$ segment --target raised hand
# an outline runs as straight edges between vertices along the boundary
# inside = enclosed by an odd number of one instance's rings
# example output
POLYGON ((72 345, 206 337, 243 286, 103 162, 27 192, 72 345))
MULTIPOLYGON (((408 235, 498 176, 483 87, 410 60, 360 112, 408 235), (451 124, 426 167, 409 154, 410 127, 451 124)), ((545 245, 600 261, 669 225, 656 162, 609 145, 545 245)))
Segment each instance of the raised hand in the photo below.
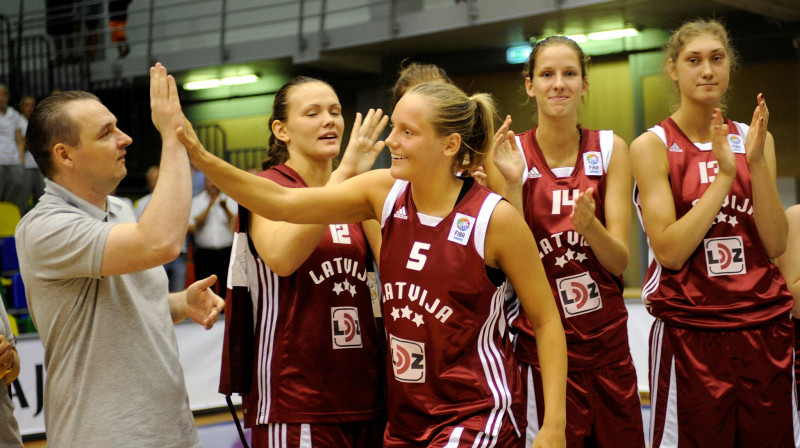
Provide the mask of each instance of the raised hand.
POLYGON ((388 122, 389 117, 383 114, 381 109, 370 109, 363 119, 361 113, 357 113, 348 144, 339 166, 339 168, 347 171, 348 177, 368 171, 373 165, 377 157, 383 149, 386 143, 377 140, 388 122))
POLYGON ((512 122, 511 116, 508 115, 503 124, 498 130, 494 137, 492 149, 494 163, 498 170, 505 179, 508 185, 520 186, 522 182, 522 176, 525 169, 525 161, 522 153, 517 146, 514 132, 509 130, 512 122))
POLYGON ((167 74, 166 68, 161 63, 156 63, 156 65, 150 68, 150 90, 151 118, 154 125, 164 138, 176 135, 178 131, 184 124, 184 117, 180 105, 176 83, 172 76, 167 74))
POLYGON ((757 94, 757 105, 754 111, 752 119, 745 143, 748 163, 752 163, 761 160, 764 155, 764 146, 766 139, 769 116, 769 112, 762 93, 757 94))
POLYGON ((186 148, 191 158, 193 152, 205 150, 193 128, 192 124, 184 116, 183 125, 178 128, 176 132, 178 138, 186 148))
POLYGON ((473 169, 469 174, 479 185, 487 186, 488 178, 483 165, 480 165, 473 169))
POLYGON ((713 137, 712 142, 712 150, 718 164, 719 174, 723 174, 734 177, 736 174, 736 160, 728 141, 728 125, 724 122, 721 111, 718 107, 714 111, 711 124, 711 129, 713 137))
POLYGON ((590 187, 579 195, 575 201, 570 219, 575 229, 578 233, 583 234, 595 217, 595 209, 596 205, 593 195, 593 188, 590 187))

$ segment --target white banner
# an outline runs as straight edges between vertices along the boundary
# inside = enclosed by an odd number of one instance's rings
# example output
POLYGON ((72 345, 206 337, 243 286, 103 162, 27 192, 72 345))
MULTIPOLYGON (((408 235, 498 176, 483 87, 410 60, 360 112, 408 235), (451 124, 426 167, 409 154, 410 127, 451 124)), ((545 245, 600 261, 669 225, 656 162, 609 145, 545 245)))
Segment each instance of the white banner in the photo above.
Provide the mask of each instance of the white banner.
MULTIPOLYGON (((217 408, 226 406, 224 396, 217 392, 220 370, 224 323, 223 315, 211 330, 206 331, 201 326, 187 320, 175 326, 175 330, 178 342, 180 359, 184 372, 191 407, 192 411, 217 408)), ((44 433, 44 414, 42 410, 43 398, 42 394, 45 374, 43 366, 44 352, 40 338, 24 336, 16 341, 21 363, 21 370, 19 378, 12 386, 11 390, 15 409, 14 413, 23 435, 44 433)), ((234 402, 238 404, 240 400, 238 396, 234 396, 234 402)))
MULTIPOLYGON (((220 370, 224 323, 224 317, 220 319, 212 329, 207 331, 189 320, 175 326, 181 363, 183 368, 192 411, 217 408, 226 406, 224 396, 217 392, 220 370)), ((25 337, 16 341, 21 363, 21 372, 19 378, 12 386, 12 393, 15 406, 15 415, 18 421, 23 435, 44 433, 44 415, 42 411, 44 375, 43 361, 44 353, 41 341, 36 337, 25 337)), ((648 356, 649 334, 653 318, 647 312, 641 302, 626 300, 630 349, 637 374, 639 391, 648 391, 648 356)), ((233 401, 238 405, 241 400, 236 394, 233 401)))

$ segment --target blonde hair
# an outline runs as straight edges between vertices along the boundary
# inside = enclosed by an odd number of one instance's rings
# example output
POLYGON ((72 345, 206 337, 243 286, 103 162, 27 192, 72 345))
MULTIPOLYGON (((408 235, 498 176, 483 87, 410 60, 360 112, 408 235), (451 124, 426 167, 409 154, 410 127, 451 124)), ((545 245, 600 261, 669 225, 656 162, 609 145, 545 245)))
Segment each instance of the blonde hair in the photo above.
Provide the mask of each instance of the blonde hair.
POLYGON ((454 158, 454 170, 464 170, 468 171, 482 164, 490 150, 493 136, 495 131, 494 126, 497 115, 496 107, 491 96, 482 92, 469 97, 460 89, 450 84, 439 82, 426 82, 412 87, 406 94, 418 94, 429 99, 431 106, 430 118, 432 127, 438 136, 442 137, 457 133, 461 136, 461 145, 454 158))
POLYGON ((401 68, 397 80, 393 86, 392 91, 392 107, 394 108, 399 100, 409 89, 418 84, 425 82, 440 82, 453 84, 443 68, 433 64, 426 64, 415 62, 411 62, 406 65, 405 59, 401 64, 401 68))

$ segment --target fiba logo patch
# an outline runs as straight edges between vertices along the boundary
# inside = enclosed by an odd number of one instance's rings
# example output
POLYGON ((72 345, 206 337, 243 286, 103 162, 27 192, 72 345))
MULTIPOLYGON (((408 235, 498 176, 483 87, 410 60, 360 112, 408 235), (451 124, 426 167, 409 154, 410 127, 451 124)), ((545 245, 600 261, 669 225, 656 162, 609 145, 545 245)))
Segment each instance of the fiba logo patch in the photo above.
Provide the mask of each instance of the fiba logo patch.
POLYGON ((357 310, 355 307, 331 307, 333 349, 356 348, 361 348, 362 346, 360 327, 357 310))
POLYGON ((458 213, 457 213, 455 217, 449 233, 448 240, 465 246, 467 243, 476 219, 473 217, 458 213))
POLYGON ((600 152, 592 151, 584 153, 583 157, 585 174, 588 176, 599 176, 603 174, 603 169, 601 156, 600 152))
POLYGON ((741 237, 724 237, 720 238, 712 238, 704 240, 704 247, 706 256, 707 268, 707 272, 710 277, 729 275, 739 275, 746 274, 746 268, 743 245, 741 237))
POLYGON ((556 281, 559 293, 559 300, 564 310, 565 317, 571 317, 591 312, 602 308, 602 302, 598 287, 587 271, 580 274, 568 277, 561 278, 556 281))
POLYGON ((410 383, 425 383, 425 344, 423 343, 398 338, 394 336, 390 336, 390 344, 394 376, 398 381, 410 383))
POLYGON ((730 146, 733 153, 745 154, 745 148, 744 143, 739 135, 733 134, 728 134, 727 138, 730 146))

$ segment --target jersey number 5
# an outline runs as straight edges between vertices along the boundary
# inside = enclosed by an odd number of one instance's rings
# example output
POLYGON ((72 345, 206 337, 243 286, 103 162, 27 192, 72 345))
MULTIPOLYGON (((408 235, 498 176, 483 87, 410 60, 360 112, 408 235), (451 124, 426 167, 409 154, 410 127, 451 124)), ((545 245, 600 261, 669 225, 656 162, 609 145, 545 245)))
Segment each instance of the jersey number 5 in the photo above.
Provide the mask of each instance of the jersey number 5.
POLYGON ((412 248, 406 265, 407 269, 421 271, 423 268, 428 257, 420 252, 430 250, 430 244, 426 243, 419 242, 415 242, 412 248))

